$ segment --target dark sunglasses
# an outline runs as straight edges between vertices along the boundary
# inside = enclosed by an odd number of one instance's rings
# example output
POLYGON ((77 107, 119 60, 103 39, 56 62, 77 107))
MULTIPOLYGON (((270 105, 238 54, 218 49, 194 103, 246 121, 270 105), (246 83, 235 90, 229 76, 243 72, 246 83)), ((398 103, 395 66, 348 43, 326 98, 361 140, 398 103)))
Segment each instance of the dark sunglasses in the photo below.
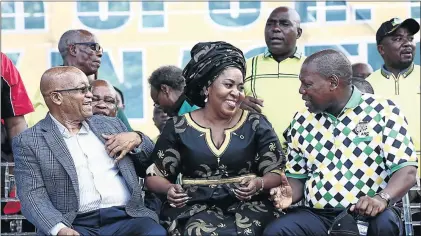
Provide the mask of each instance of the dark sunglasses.
POLYGON ((98 44, 100 43, 90 42, 84 42, 82 43, 74 43, 74 45, 84 45, 88 46, 93 50, 97 52, 102 52, 103 50, 103 48, 98 44))
POLYGON ((89 92, 92 92, 92 86, 84 86, 86 87, 76 88, 68 89, 58 90, 52 91, 55 92, 62 92, 77 91, 81 91, 81 93, 86 94, 89 92))

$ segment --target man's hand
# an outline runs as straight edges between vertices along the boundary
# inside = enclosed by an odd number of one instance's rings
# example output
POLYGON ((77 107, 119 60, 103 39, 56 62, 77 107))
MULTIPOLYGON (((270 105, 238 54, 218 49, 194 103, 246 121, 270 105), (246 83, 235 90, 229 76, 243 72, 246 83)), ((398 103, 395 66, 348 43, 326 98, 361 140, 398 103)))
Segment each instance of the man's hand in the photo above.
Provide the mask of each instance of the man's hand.
POLYGON ((64 227, 66 228, 62 228, 58 233, 58 236, 66 235, 79 236, 80 234, 76 231, 68 227, 64 227))
POLYGON ((263 107, 263 100, 261 99, 257 99, 253 97, 249 96, 246 96, 244 101, 242 102, 240 107, 245 110, 248 110, 254 112, 261 113, 261 107, 263 107))
POLYGON ((107 140, 105 144, 106 150, 110 157, 115 157, 120 151, 120 155, 114 160, 117 162, 122 159, 125 155, 136 147, 140 145, 142 141, 140 136, 135 132, 123 132, 125 133, 121 133, 113 135, 107 135, 103 134, 102 136, 107 140))
POLYGON ((356 205, 352 205, 350 209, 353 212, 355 212, 360 215, 367 216, 371 216, 373 217, 384 211, 387 207, 387 202, 379 196, 375 196, 372 198, 368 196, 362 196, 358 201, 356 205))
POLYGON ((281 185, 277 187, 270 190, 271 200, 274 201, 274 206, 279 209, 285 209, 289 207, 292 203, 292 189, 285 174, 281 174, 281 185))

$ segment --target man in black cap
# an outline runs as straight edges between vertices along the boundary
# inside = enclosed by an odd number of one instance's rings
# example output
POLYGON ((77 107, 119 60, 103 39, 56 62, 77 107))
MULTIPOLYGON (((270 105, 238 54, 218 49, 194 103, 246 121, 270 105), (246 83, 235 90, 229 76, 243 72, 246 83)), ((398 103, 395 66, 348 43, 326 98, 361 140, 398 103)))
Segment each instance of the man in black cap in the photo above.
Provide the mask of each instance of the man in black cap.
POLYGON ((376 34, 376 38, 378 50, 384 61, 384 65, 368 77, 367 80, 372 86, 376 94, 390 99, 397 104, 406 116, 415 147, 418 152, 420 151, 420 105, 420 92, 421 88, 420 77, 420 66, 414 64, 416 45, 414 39, 414 35, 418 33, 420 26, 418 22, 411 18, 402 21, 398 18, 393 18, 381 24, 376 34))

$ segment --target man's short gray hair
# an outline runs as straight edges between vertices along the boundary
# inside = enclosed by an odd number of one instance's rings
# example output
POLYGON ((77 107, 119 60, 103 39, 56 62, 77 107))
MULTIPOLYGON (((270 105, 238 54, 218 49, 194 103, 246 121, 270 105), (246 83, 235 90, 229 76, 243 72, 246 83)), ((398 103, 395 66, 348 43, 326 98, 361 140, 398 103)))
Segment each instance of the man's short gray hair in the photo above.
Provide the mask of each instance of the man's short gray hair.
POLYGON ((325 49, 327 50, 322 50, 313 54, 306 58, 303 64, 307 65, 310 64, 315 64, 317 68, 317 72, 324 77, 327 78, 331 77, 332 75, 336 75, 340 79, 344 80, 349 84, 351 84, 352 70, 351 62, 349 60, 342 52, 331 49, 325 49))
POLYGON ((58 44, 58 49, 63 59, 64 60, 67 55, 67 49, 69 45, 73 44, 78 42, 81 36, 81 30, 77 29, 78 30, 69 30, 64 33, 61 37, 58 44))

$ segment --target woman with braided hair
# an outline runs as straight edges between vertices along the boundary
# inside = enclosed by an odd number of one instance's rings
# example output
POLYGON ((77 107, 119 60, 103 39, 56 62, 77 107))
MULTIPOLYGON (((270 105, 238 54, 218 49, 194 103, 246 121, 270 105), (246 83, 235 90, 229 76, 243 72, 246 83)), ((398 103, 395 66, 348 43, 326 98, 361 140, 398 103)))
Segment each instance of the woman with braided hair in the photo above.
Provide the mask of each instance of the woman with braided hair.
POLYGON ((161 220, 171 235, 260 235, 266 224, 280 214, 269 200, 268 190, 279 185, 288 183, 284 174, 285 160, 279 141, 271 125, 263 115, 239 109, 244 97, 243 87, 245 72, 245 60, 241 50, 225 42, 197 43, 191 50, 191 59, 183 71, 186 81, 185 94, 191 103, 202 108, 168 120, 152 155, 155 165, 149 169, 146 184, 149 190, 166 195, 161 214, 161 220), (177 181, 177 176, 181 173, 182 177, 177 181))

